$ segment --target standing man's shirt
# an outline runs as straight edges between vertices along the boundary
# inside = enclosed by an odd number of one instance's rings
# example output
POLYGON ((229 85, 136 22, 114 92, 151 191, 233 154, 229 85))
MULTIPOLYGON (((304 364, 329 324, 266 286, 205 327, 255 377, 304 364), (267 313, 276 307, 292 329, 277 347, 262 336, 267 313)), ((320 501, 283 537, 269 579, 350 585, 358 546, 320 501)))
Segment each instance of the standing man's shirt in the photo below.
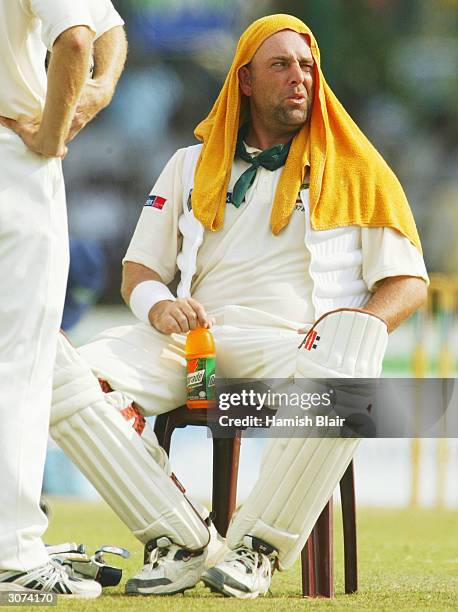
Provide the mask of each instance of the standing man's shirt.
POLYGON ((0 115, 13 119, 39 118, 43 110, 46 93, 47 81, 45 67, 46 50, 51 50, 56 39, 63 31, 76 26, 86 26, 96 33, 96 38, 116 26, 123 25, 123 21, 109 0, 0 0, 0 115))

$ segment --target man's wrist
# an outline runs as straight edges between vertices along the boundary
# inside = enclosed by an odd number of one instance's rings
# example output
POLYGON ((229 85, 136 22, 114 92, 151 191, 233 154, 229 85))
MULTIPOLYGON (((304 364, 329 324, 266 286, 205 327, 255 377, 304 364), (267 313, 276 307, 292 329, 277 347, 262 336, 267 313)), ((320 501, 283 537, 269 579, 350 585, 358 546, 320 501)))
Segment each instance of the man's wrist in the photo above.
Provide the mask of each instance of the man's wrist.
POLYGON ((100 110, 108 106, 110 102, 113 97, 115 89, 112 79, 107 78, 102 76, 93 78, 94 83, 98 90, 100 103, 99 102, 100 110))
POLYGON ((57 135, 49 134, 49 130, 44 130, 40 127, 36 135, 36 141, 38 152, 42 155, 48 157, 61 157, 65 151, 65 140, 61 134, 57 135))
POLYGON ((149 280, 138 283, 132 292, 129 301, 130 308, 134 315, 142 322, 146 324, 150 324, 149 313, 154 306, 160 302, 165 301, 176 301, 175 297, 164 283, 157 281, 149 280))

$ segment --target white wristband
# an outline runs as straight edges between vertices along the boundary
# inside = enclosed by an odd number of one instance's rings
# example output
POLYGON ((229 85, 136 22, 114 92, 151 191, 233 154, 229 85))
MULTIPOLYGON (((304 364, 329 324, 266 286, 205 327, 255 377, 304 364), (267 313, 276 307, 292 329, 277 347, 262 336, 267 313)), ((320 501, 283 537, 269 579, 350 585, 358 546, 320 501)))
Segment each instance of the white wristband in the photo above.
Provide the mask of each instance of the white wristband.
POLYGON ((144 281, 138 284, 131 293, 129 304, 132 312, 139 320, 147 324, 150 324, 148 314, 152 307, 157 303, 164 300, 176 301, 176 299, 165 284, 161 282, 150 280, 152 281, 144 281))

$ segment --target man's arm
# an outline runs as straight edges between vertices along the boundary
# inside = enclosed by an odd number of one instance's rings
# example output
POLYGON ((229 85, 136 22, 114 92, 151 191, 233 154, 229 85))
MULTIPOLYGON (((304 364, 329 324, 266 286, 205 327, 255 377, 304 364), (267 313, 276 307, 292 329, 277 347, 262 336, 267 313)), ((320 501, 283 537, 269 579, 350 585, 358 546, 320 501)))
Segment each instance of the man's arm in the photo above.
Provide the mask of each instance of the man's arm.
POLYGON ((427 298, 427 287, 425 281, 421 278, 409 276, 396 276, 386 278, 380 281, 374 294, 363 308, 363 310, 381 317, 388 325, 388 333, 390 333, 425 302, 427 298))
MULTIPOLYGON (((179 333, 185 333, 197 327, 211 327, 213 319, 209 318, 201 304, 192 298, 186 298, 174 300, 161 300, 149 309, 148 317, 151 325, 163 334, 179 333)), ((163 282, 159 274, 153 270, 138 263, 126 261, 123 267, 121 294, 126 304, 130 307, 130 299, 133 291, 141 282, 150 281, 163 282)))
POLYGON ((138 263, 126 261, 123 266, 122 275, 121 294, 126 304, 129 305, 131 295, 134 288, 141 282, 151 280, 159 282, 163 282, 159 274, 147 267, 138 263))
POLYGON ((93 51, 94 68, 92 78, 87 81, 84 87, 76 109, 67 142, 74 138, 76 134, 104 108, 109 105, 114 94, 116 86, 124 67, 127 53, 127 41, 123 26, 116 26, 104 33, 94 42, 93 51))
POLYGON ((67 29, 56 38, 52 50, 48 70, 48 81, 46 98, 43 113, 40 121, 17 121, 5 118, 0 119, 1 123, 12 130, 22 139, 29 149, 39 154, 50 157, 64 157, 67 151, 65 143, 74 115, 77 103, 79 99, 88 74, 94 33, 87 26, 78 26, 67 29))
MULTIPOLYGON (((425 302, 427 298, 427 286, 425 281, 421 278, 409 276, 395 276, 382 279, 378 284, 375 293, 361 310, 376 315, 385 321, 387 325, 387 330, 389 334, 395 329, 407 318, 425 302)), ((298 330, 299 333, 306 333, 309 329, 304 327, 298 330)))

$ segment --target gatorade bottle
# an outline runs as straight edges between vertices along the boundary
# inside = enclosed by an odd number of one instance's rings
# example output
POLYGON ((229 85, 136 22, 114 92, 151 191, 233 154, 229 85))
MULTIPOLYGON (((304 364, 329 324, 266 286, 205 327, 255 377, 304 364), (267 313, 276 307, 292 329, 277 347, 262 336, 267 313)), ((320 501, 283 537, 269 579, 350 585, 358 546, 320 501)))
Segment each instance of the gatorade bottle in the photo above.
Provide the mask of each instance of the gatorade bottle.
POLYGON ((210 330, 205 328, 197 328, 188 332, 185 347, 185 355, 187 362, 187 405, 189 409, 208 408, 215 407, 216 403, 215 384, 215 359, 216 355, 214 339, 210 330))

